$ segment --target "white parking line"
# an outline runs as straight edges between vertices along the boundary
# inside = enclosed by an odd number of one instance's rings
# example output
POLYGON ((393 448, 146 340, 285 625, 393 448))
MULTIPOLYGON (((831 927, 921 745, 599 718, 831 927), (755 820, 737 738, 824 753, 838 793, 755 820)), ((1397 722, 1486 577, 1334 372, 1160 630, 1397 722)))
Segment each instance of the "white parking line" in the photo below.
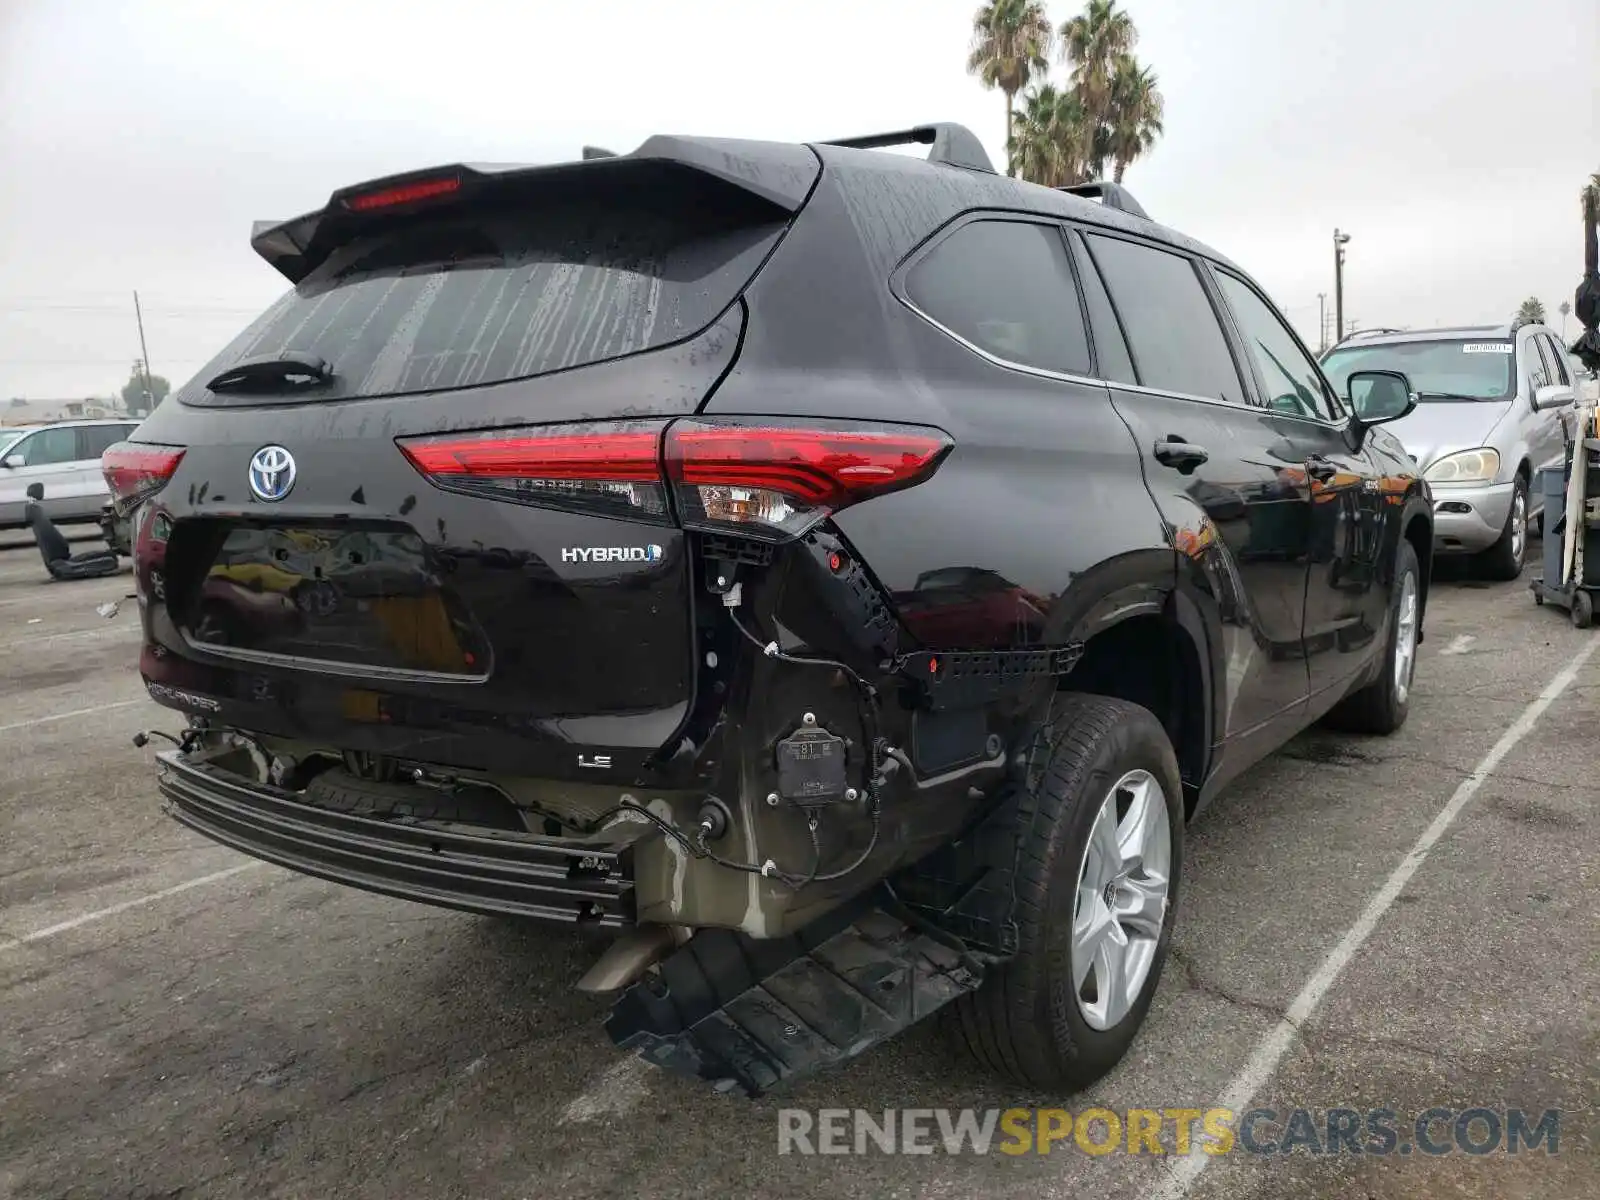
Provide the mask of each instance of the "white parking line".
POLYGON ((149 702, 143 697, 82 708, 11 723, 0 726, 0 734, 46 723, 118 709, 149 702))
MULTIPOLYGON (((1250 1059, 1229 1085, 1217 1105, 1236 1114, 1243 1112, 1257 1092, 1266 1084, 1293 1045, 1298 1029, 1306 1023, 1341 973, 1358 952, 1447 829, 1508 754, 1529 733, 1546 710, 1569 687, 1600 644, 1592 639, 1506 730, 1467 777, 1366 906, 1362 913, 1302 988, 1284 1016, 1257 1046, 1250 1059)), ((1151 1193, 1152 1200, 1178 1200, 1186 1194, 1213 1158, 1197 1143, 1189 1155, 1175 1162, 1166 1180, 1151 1193)))
POLYGON ((1444 649, 1440 651, 1441 655, 1459 655, 1465 653, 1468 648, 1476 639, 1473 635, 1458 635, 1444 649))
POLYGON ((49 938, 82 926, 200 887, 223 880, 264 865, 261 861, 251 861, 177 884, 168 888, 85 914, 39 929, 15 939, 0 942, 0 953, 49 938))

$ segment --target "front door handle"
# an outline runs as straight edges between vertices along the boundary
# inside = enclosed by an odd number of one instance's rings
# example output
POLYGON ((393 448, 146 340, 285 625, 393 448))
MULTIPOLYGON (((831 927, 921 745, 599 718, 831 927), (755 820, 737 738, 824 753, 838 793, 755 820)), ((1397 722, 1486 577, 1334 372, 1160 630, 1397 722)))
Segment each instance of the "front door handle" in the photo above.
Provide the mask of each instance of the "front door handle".
POLYGON ((1156 441, 1153 448, 1153 455, 1157 461, 1164 465, 1177 469, 1180 473, 1187 474, 1208 461, 1209 456, 1206 450, 1175 435, 1169 435, 1164 439, 1156 441))
POLYGON ((1318 455, 1313 455, 1305 461, 1305 471, 1309 477, 1320 482, 1325 482, 1333 478, 1339 471, 1338 465, 1331 461, 1318 455))

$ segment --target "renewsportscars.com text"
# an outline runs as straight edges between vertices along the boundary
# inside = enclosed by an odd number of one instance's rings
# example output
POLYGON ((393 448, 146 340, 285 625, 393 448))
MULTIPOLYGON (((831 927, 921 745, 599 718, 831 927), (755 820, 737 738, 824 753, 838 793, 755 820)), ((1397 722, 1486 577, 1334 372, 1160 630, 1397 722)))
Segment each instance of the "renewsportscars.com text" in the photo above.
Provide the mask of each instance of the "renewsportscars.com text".
POLYGON ((870 1112, 859 1109, 781 1109, 778 1114, 778 1153, 803 1155, 928 1154, 1047 1154, 1054 1151, 1090 1154, 1173 1155, 1203 1154, 1426 1155, 1513 1153, 1559 1153, 1561 1111, 1552 1109, 1533 1114, 1520 1109, 1433 1107, 1411 1115, 1391 1109, 1251 1109, 1239 1115, 1225 1108, 1175 1108, 1085 1109, 1081 1110, 1018 1108, 1002 1110, 907 1108, 870 1112))

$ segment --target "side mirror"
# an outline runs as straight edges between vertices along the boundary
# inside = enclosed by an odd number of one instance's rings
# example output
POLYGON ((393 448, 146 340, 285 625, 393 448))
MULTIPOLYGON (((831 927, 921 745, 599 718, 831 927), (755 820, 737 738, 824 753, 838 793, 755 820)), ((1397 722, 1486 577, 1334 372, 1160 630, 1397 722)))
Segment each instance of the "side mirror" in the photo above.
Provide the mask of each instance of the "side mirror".
POLYGON ((1364 428, 1397 420, 1411 413, 1418 402, 1408 379, 1403 373, 1385 370, 1355 371, 1348 378, 1348 398, 1357 422, 1364 428))
POLYGON ((25 467, 27 464, 25 456, 21 454, 13 454, 6 456, 3 460, 3 466, 12 469, 25 467))
POLYGON ((1574 398, 1572 389, 1558 384, 1553 384, 1537 388, 1532 395, 1532 408, 1537 411, 1573 404, 1574 398))

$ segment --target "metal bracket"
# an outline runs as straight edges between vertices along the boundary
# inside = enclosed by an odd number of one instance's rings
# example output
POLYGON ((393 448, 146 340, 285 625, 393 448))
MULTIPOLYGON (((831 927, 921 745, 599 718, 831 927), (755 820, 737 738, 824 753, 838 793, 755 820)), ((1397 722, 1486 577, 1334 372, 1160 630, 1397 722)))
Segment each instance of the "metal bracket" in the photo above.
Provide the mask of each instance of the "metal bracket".
POLYGON ((920 651, 896 657, 894 670, 918 688, 924 706, 935 711, 980 706, 1022 691, 1036 682, 1069 674, 1083 655, 1083 643, 1070 643, 1061 647, 973 651, 920 651))

